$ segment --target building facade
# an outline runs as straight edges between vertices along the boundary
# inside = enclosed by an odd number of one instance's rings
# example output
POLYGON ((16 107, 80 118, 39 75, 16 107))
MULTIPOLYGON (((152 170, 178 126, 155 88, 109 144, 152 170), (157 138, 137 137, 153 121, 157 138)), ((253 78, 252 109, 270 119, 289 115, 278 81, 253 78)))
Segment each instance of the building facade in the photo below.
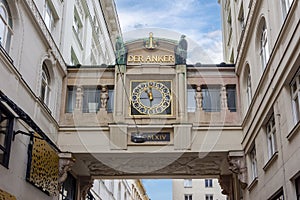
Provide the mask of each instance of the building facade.
POLYGON ((174 179, 172 182, 173 198, 171 199, 176 200, 190 200, 194 199, 201 200, 226 200, 227 198, 225 195, 221 194, 222 189, 221 188, 218 182, 218 179, 174 179))
POLYGON ((244 199, 299 199, 299 174, 300 170, 298 162, 299 158, 299 101, 298 93, 299 75, 299 34, 300 6, 298 0, 288 0, 272 1, 264 0, 260 1, 252 0, 239 1, 229 0, 220 0, 222 14, 224 53, 226 61, 237 64, 235 71, 237 75, 240 89, 243 136, 241 142, 246 159, 248 184, 242 192, 244 199))
POLYGON ((115 62, 114 45, 117 36, 121 34, 115 6, 113 1, 79 0, 46 0, 40 1, 30 0, 22 1, 0 0, 0 7, 1 12, 0 27, 1 58, 0 71, 1 80, 0 87, 1 128, 0 141, 0 199, 58 199, 73 198, 79 199, 87 194, 88 187, 82 185, 88 185, 92 183, 70 171, 67 177, 67 172, 74 160, 69 153, 63 153, 58 145, 58 137, 61 107, 63 107, 61 100, 67 75, 67 64, 87 64, 100 65, 104 63, 111 64, 115 62))

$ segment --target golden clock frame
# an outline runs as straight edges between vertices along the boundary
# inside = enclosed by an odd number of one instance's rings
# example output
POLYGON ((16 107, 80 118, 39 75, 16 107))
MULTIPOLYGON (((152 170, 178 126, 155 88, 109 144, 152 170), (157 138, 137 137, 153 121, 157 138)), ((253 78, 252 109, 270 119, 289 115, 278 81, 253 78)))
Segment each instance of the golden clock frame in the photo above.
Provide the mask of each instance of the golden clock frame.
POLYGON ((129 102, 130 100, 128 107, 128 114, 130 117, 139 118, 149 118, 149 116, 157 118, 174 117, 174 107, 173 94, 174 96, 173 89, 173 80, 156 80, 150 79, 152 80, 130 80, 130 95, 129 102), (170 100, 171 102, 171 113, 169 114, 151 114, 133 115, 131 114, 132 94, 133 89, 132 87, 132 83, 135 82, 139 82, 139 84, 145 82, 152 82, 150 81, 155 82, 170 82, 170 88, 169 88, 171 96, 170 100))

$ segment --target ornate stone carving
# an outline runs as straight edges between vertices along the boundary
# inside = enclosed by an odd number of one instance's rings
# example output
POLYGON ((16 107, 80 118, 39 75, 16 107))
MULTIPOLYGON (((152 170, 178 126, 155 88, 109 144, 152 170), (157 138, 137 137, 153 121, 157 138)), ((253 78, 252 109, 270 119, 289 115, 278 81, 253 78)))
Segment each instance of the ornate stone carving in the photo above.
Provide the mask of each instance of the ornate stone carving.
POLYGON ((60 153, 59 156, 59 166, 58 181, 60 185, 66 180, 67 176, 67 172, 70 171, 75 162, 75 159, 73 158, 71 153, 60 153))
POLYGON ((106 85, 103 85, 101 91, 100 97, 101 103, 101 109, 106 110, 107 108, 107 102, 109 97, 108 93, 108 89, 106 85))
POLYGON ((82 105, 83 95, 82 86, 77 86, 76 91, 76 99, 75 110, 79 111, 82 110, 82 105))
POLYGON ((243 155, 241 156, 231 155, 229 154, 228 158, 229 168, 233 173, 237 174, 238 179, 241 185, 242 189, 245 189, 247 186, 247 169, 245 157, 243 155))
POLYGON ((221 109, 224 110, 228 110, 227 101, 227 96, 226 87, 224 86, 222 86, 221 91, 221 109))
POLYGON ((199 86, 197 86, 196 91, 195 97, 196 101, 196 109, 198 110, 202 110, 202 104, 203 98, 201 90, 201 87, 199 86))
POLYGON ((187 40, 185 38, 186 36, 185 35, 181 35, 181 37, 179 41, 179 43, 175 50, 176 65, 177 64, 186 64, 187 53, 187 49, 188 45, 187 40))

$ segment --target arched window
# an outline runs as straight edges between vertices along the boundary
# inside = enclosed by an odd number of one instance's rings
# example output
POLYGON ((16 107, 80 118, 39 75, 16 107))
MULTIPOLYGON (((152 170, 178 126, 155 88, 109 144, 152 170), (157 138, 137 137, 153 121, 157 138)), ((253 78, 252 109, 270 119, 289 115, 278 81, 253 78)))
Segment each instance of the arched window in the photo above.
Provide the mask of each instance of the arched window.
POLYGON ((247 97, 248 107, 250 106, 252 99, 252 91, 251 80, 251 76, 249 66, 247 66, 246 79, 246 89, 247 97))
POLYGON ((12 20, 11 13, 10 11, 7 3, 6 0, 0 0, 0 43, 3 48, 8 52, 9 52, 10 44, 12 33, 12 20))
POLYGON ((49 106, 50 86, 49 88, 50 84, 50 77, 49 72, 47 68, 47 66, 44 61, 42 68, 42 75, 41 86, 41 90, 40 97, 43 102, 48 106, 49 106))
POLYGON ((268 37, 266 23, 264 22, 262 27, 260 42, 260 53, 261 61, 263 69, 265 69, 266 66, 269 59, 270 54, 269 50, 268 37))

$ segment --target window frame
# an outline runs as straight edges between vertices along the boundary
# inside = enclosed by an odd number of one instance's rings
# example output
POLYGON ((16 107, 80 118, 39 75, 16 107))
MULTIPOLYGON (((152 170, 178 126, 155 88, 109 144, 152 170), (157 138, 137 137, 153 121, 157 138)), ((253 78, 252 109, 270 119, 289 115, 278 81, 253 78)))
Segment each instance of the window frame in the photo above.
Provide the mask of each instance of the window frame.
POLYGON ((108 91, 107 89, 108 94, 107 107, 107 112, 109 113, 113 113, 114 109, 114 87, 112 86, 108 86, 108 91))
POLYGON ((77 91, 76 87, 72 85, 68 85, 70 86, 67 86, 66 105, 66 111, 64 112, 69 113, 73 113, 76 105, 76 101, 77 91))
POLYGON ((234 84, 229 84, 231 85, 226 85, 226 89, 227 103, 228 110, 231 112, 237 112, 237 92, 236 85, 234 84), (230 97, 233 93, 234 97, 230 98, 230 97), (235 101, 230 101, 230 100, 234 100, 235 101))
MULTIPOLYGON (((12 113, 1 103, 0 102, 0 125, 2 122, 2 117, 1 115, 4 114, 8 121, 6 127, 6 128, 4 131, 6 132, 4 138, 4 145, 0 144, 0 151, 3 152, 3 157, 1 161, 0 159, 0 165, 2 165, 6 168, 8 169, 9 165, 9 161, 11 149, 11 143, 13 135, 13 131, 14 117, 12 113)), ((0 127, 1 129, 1 125, 0 127)))
POLYGON ((205 179, 205 188, 212 188, 213 186, 213 180, 211 179, 205 179))
POLYGON ((262 26, 262 29, 260 37, 260 52, 261 62, 263 70, 266 68, 270 55, 269 43, 268 38, 268 32, 265 20, 262 26))
POLYGON ((192 179, 184 179, 184 188, 192 188, 192 179))
POLYGON ((247 95, 248 106, 249 108, 252 101, 252 88, 251 77, 250 70, 248 67, 247 72, 247 76, 246 85, 247 83, 246 87, 247 87, 246 91, 247 95))
POLYGON ((51 86, 50 88, 51 79, 49 71, 47 65, 44 60, 42 67, 41 77, 40 92, 40 98, 43 103, 47 106, 49 107, 50 103, 51 86))
POLYGON ((97 113, 99 111, 101 103, 100 96, 101 92, 100 87, 95 85, 96 86, 84 86, 83 89, 83 93, 82 108, 82 112, 85 113, 97 113), (89 103, 98 103, 96 110, 92 111, 92 108, 90 112, 89 103), (95 95, 93 96, 86 96, 88 95, 95 95))
POLYGON ((192 200, 192 194, 184 194, 184 200, 192 200))
POLYGON ((213 194, 205 194, 205 200, 213 200, 213 194))
POLYGON ((253 146, 250 151, 249 154, 251 169, 251 179, 254 180, 258 177, 258 173, 257 162, 256 150, 255 146, 253 146))
POLYGON ((295 125, 299 122, 300 118, 300 80, 300 76, 298 72, 295 77, 291 83, 290 85, 291 95, 292 104, 293 116, 294 125, 295 125))
POLYGON ((62 184, 59 191, 59 199, 66 199, 63 197, 68 197, 68 199, 71 200, 75 200, 77 195, 77 181, 75 177, 70 173, 68 172, 67 178, 66 179, 62 184), (69 198, 69 191, 71 194, 71 198, 69 198), (66 193, 66 195, 64 191, 68 192, 66 193), (71 185, 67 185, 68 184, 69 184, 71 185), (70 186, 70 188, 68 187, 70 186))
POLYGON ((3 33, 0 33, 0 46, 7 52, 9 52, 11 43, 11 39, 13 34, 13 24, 11 12, 9 8, 8 4, 6 0, 0 0, 0 7, 2 8, 6 15, 5 17, 0 14, 0 23, 3 23, 3 33), (1 37, 2 35, 3 39, 2 41, 1 37))
POLYGON ((266 128, 267 145, 268 151, 268 159, 271 159, 273 155, 277 152, 276 143, 276 127, 274 113, 273 113, 270 118, 266 124, 265 128, 266 128))
POLYGON ((187 112, 190 113, 196 112, 196 108, 197 110, 196 106, 196 104, 197 106, 195 97, 196 93, 196 88, 194 86, 190 85, 188 85, 187 90, 187 112))
POLYGON ((295 180, 295 184, 296 196, 297 200, 300 200, 300 176, 298 176, 295 180))

